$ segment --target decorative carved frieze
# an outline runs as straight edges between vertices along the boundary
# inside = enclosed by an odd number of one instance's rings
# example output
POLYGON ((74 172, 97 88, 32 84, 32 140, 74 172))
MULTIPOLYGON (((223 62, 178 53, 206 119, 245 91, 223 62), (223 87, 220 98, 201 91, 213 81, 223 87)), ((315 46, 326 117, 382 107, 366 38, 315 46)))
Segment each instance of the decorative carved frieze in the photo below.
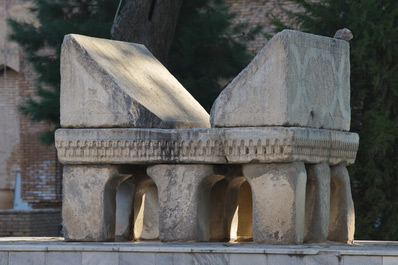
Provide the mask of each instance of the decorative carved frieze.
POLYGON ((56 144, 59 160, 65 164, 142 164, 165 163, 209 163, 216 164, 293 162, 298 161, 309 163, 327 162, 333 164, 344 162, 350 165, 354 162, 358 145, 358 134, 338 131, 290 127, 248 127, 242 128, 185 129, 179 130, 155 129, 61 129, 56 132, 56 144))

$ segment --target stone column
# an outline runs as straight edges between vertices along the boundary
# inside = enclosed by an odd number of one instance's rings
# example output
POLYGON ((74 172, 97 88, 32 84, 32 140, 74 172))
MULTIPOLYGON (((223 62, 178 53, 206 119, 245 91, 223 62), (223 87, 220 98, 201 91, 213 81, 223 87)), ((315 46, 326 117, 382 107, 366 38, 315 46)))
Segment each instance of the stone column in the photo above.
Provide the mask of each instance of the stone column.
POLYGON ((340 164, 335 166, 331 166, 331 193, 330 214, 329 233, 328 240, 352 244, 353 241, 355 228, 355 218, 354 207, 351 193, 350 180, 345 164, 340 164))
POLYGON ((238 241, 238 232, 237 232, 239 225, 239 210, 236 208, 240 205, 238 204, 239 198, 239 192, 242 184, 246 181, 244 177, 240 177, 243 173, 236 177, 232 178, 229 183, 227 193, 226 192, 227 200, 226 211, 228 236, 231 239, 229 240, 238 241))
POLYGON ((138 181, 136 193, 134 197, 134 240, 155 240, 159 238, 159 218, 158 195, 158 190, 153 180, 147 177, 138 181))
POLYGON ((329 229, 330 207, 330 169, 329 165, 325 163, 320 164, 306 165, 307 175, 306 201, 305 206, 305 242, 326 242, 329 229))
POLYGON ((116 190, 118 185, 124 180, 132 175, 128 175, 120 174, 118 167, 109 165, 99 166, 69 166, 64 166, 63 175, 63 220, 65 240, 70 241, 109 241, 114 240, 115 236, 116 202, 116 190))
POLYGON ((116 220, 115 237, 116 241, 129 241, 133 239, 133 229, 132 225, 133 215, 133 199, 135 191, 135 184, 134 178, 129 178, 121 183, 117 189, 116 198, 116 220))
MULTIPOLYGON (((200 241, 208 239, 209 215, 205 208, 200 206, 200 203, 205 204, 209 203, 202 201, 207 198, 203 194, 202 182, 207 178, 215 175, 213 172, 213 166, 209 165, 195 165, 191 164, 169 165, 164 164, 151 166, 147 168, 147 173, 154 181, 158 187, 159 209, 159 236, 161 241, 200 241), (201 231, 207 226, 207 236, 205 231, 201 231)), ((212 185, 204 184, 208 188, 212 185)), ((210 201, 209 197, 206 201, 210 201)))
POLYGON ((305 206, 306 171, 303 163, 298 162, 292 163, 268 164, 249 164, 243 165, 243 174, 251 186, 253 201, 253 239, 254 243, 267 244, 299 244, 303 242, 304 236, 305 206))

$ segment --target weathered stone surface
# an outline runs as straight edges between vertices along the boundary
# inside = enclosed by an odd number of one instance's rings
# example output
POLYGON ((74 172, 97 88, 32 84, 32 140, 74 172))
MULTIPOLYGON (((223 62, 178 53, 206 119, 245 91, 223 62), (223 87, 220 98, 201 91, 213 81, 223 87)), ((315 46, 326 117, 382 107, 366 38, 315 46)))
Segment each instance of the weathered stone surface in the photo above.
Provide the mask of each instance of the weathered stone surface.
POLYGON ((303 163, 296 162, 294 163, 264 164, 244 164, 242 167, 243 174, 249 183, 252 190, 253 198, 253 242, 261 244, 299 244, 303 242, 304 236, 305 208, 306 172, 305 167, 303 163))
POLYGON ((117 188, 116 197, 116 216, 115 239, 117 241, 125 241, 133 239, 132 230, 133 210, 133 198, 135 191, 135 184, 133 178, 129 178, 121 183, 117 188))
POLYGON ((143 45, 95 38, 73 34, 65 36, 61 57, 61 127, 128 127, 151 128, 198 128, 209 127, 209 115, 203 108, 183 87, 170 73, 143 45))
MULTIPOLYGON (((239 214, 240 204, 239 206, 240 189, 243 183, 247 182, 246 181, 243 176, 243 173, 240 172, 240 174, 236 174, 235 177, 230 180, 228 186, 226 194, 227 200, 226 211, 228 235, 230 237, 230 241, 234 242, 239 240, 238 236, 239 222, 240 217, 239 214)), ((242 236, 242 234, 239 235, 242 236)))
POLYGON ((155 165, 147 167, 147 173, 155 182, 158 188, 159 206, 159 219, 160 241, 199 241, 208 240, 209 234, 208 201, 210 198, 209 190, 216 180, 205 180, 206 178, 214 176, 213 166, 209 165, 155 165))
POLYGON ((64 164, 141 164, 164 163, 203 163, 222 164, 231 163, 235 164, 246 163, 268 163, 301 161, 307 163, 320 163, 325 162, 333 165, 344 161, 348 165, 354 163, 358 146, 358 134, 338 131, 293 127, 289 128, 281 127, 249 127, 247 128, 221 128, 181 130, 153 129, 61 129, 56 131, 56 144, 59 160, 64 164))
POLYGON ((253 206, 252 195, 250 186, 246 180, 240 187, 238 195, 238 209, 237 213, 238 217, 237 234, 237 241, 242 241, 240 242, 249 241, 249 242, 253 239, 252 228, 252 218, 253 206))
POLYGON ((134 238, 137 240, 154 240, 159 239, 159 216, 158 197, 158 193, 157 188, 153 180, 148 177, 145 178, 147 179, 141 180, 137 186, 137 191, 134 197, 134 238))
POLYGON ((211 112, 211 121, 212 127, 275 126, 294 126, 332 129, 348 131, 350 127, 350 81, 349 44, 345 41, 289 30, 284 30, 274 36, 253 60, 222 92, 215 102, 211 112))
POLYGON ((90 252, 83 252, 82 255, 82 265, 99 265, 118 264, 119 262, 119 256, 117 252, 90 252))
POLYGON ((122 181, 129 177, 129 175, 120 174, 117 166, 65 166, 63 170, 63 210, 62 208, 65 241, 106 241, 113 240, 115 236, 116 202, 116 188, 122 181))
POLYGON ((331 185, 330 208, 330 214, 329 231, 328 240, 352 244, 354 238, 355 224, 355 217, 354 206, 351 193, 350 180, 347 168, 343 163, 335 166, 331 166, 331 185))
POLYGON ((330 208, 330 169, 329 165, 325 163, 320 163, 322 164, 306 165, 307 177, 307 183, 305 203, 306 218, 305 237, 305 242, 326 242, 329 230, 330 208))

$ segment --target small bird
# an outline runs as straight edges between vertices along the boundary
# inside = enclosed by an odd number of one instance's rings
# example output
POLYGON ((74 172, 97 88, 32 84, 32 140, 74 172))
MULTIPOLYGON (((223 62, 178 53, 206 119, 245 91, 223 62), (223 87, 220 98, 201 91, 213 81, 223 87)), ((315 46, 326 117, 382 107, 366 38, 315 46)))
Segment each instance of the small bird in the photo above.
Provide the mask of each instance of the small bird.
POLYGON ((345 28, 341 29, 340 29, 335 33, 334 38, 339 39, 345 40, 348 41, 352 39, 353 38, 353 34, 352 33, 349 29, 345 28))

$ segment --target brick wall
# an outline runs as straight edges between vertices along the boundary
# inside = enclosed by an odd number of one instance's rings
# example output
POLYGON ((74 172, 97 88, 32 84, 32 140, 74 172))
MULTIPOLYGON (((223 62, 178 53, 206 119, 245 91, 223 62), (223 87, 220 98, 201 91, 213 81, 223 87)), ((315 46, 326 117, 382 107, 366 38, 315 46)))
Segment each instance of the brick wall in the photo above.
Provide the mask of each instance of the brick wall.
POLYGON ((13 207, 13 195, 15 176, 20 169, 20 157, 19 146, 20 142, 19 127, 19 119, 18 108, 17 108, 19 100, 18 94, 19 74, 15 71, 8 68, 0 71, 0 140, 0 209, 9 209, 13 207))
MULTIPOLYGON (((28 203, 34 208, 60 207, 62 198, 62 168, 57 160, 56 153, 55 145, 47 146, 40 143, 40 137, 43 131, 49 128, 45 123, 36 123, 32 122, 26 117, 21 116, 19 120, 20 132, 21 177, 22 191, 22 200, 28 203)), ((29 97, 34 97, 35 93, 35 83, 38 76, 34 71, 21 52, 20 61, 19 97, 22 103, 29 97)))
POLYGON ((61 209, 41 209, 39 210, 20 211, 8 210, 0 210, 0 237, 11 236, 60 236, 59 232, 59 226, 61 223, 61 209))

